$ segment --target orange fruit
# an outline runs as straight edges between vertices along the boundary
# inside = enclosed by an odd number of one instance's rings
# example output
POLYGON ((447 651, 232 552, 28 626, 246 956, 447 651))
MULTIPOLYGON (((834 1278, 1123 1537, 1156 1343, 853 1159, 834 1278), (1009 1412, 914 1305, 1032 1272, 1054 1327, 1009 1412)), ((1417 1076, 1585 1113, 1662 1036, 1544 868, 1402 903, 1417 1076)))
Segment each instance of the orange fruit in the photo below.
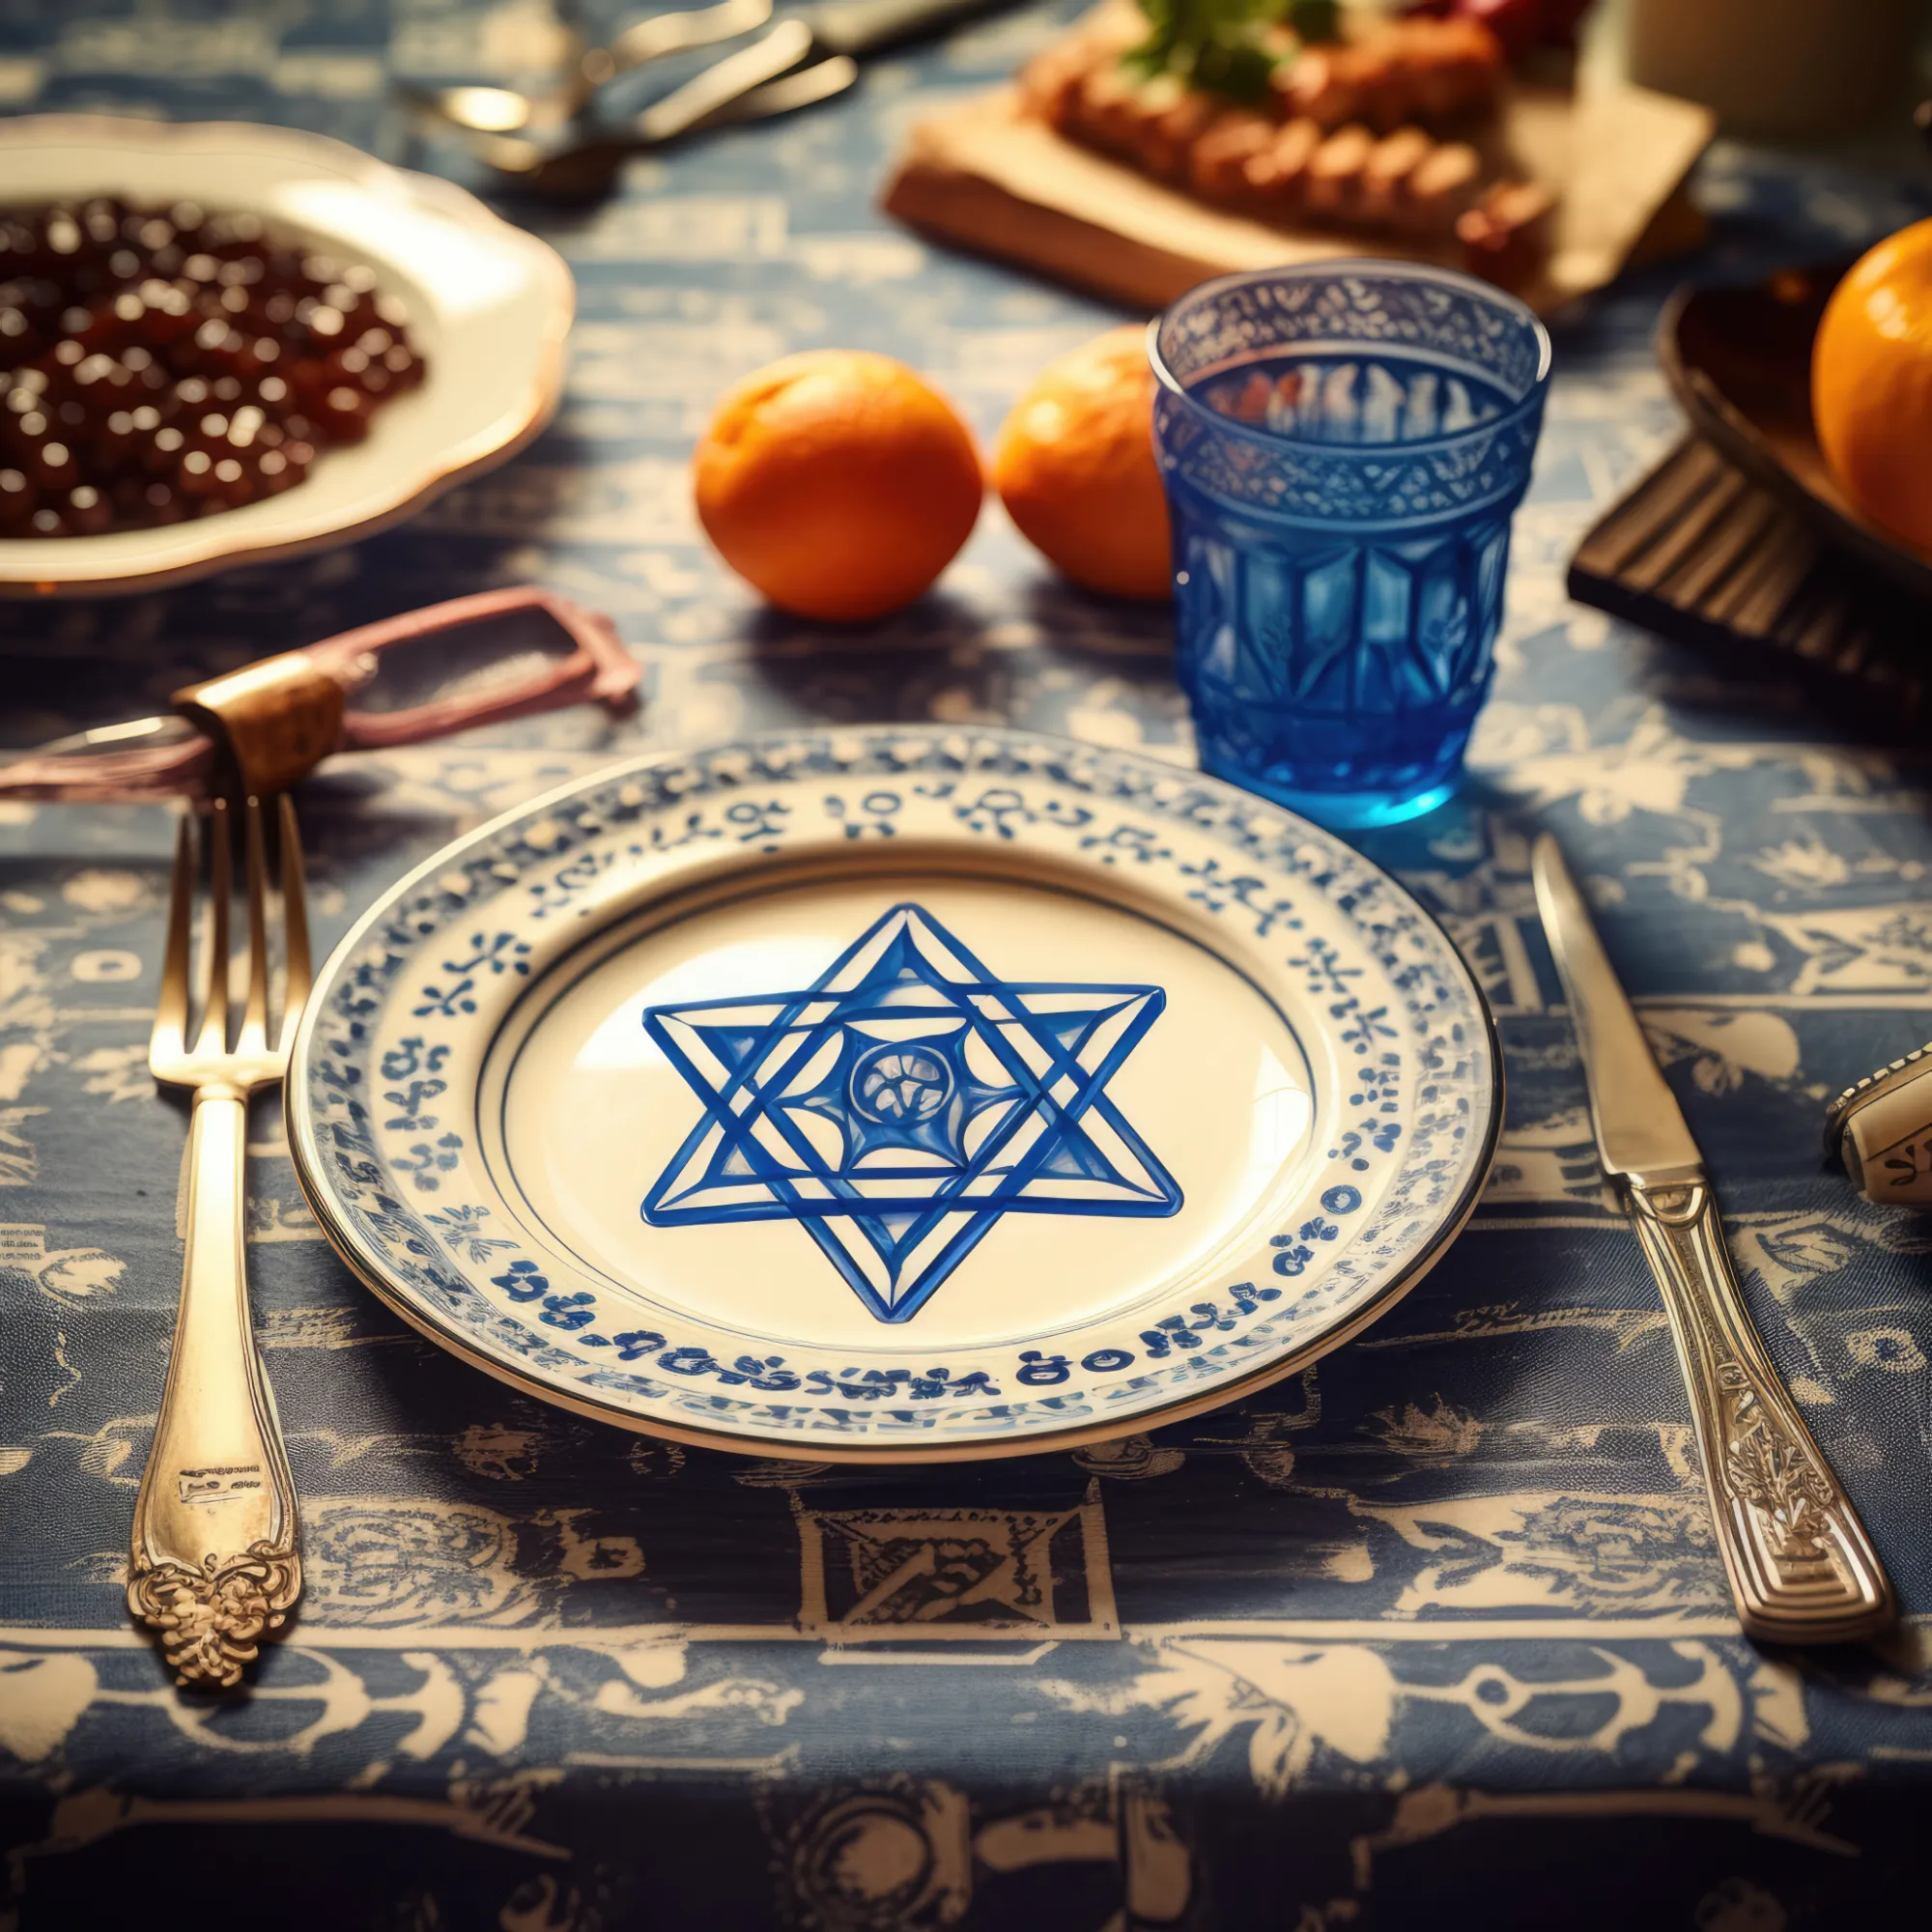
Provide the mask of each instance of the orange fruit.
POLYGON ((1006 508, 1022 533, 1068 577, 1094 590, 1130 598, 1166 599, 1172 594, 1168 512, 1151 440, 1153 383, 1141 326, 1129 325, 1109 331, 1049 364, 1009 416, 996 446, 992 478, 1006 508))
POLYGON ((1932 218, 1910 225, 1875 246, 1856 264, 1832 295, 1814 338, 1811 372, 1813 420, 1820 444, 1846 496, 1869 520, 1921 551, 1932 552, 1932 218))
POLYGON ((696 503, 700 522, 725 561, 774 604, 802 616, 863 621, 891 612, 921 595, 952 558, 973 529, 984 492, 983 470, 973 437, 949 403, 901 363, 874 353, 826 350, 795 354, 753 374, 724 394, 695 458, 696 503))

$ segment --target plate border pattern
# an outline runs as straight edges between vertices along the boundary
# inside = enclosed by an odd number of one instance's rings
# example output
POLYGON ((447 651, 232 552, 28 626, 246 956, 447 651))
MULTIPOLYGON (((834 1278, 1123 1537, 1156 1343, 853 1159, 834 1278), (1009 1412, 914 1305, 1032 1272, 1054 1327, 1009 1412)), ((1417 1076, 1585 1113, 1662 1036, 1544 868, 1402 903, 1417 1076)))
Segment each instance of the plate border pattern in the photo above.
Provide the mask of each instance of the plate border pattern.
POLYGON ((434 1339, 528 1393, 626 1427, 743 1451, 826 1459, 891 1460, 1017 1454, 1128 1433, 1232 1400, 1333 1348, 1375 1319, 1425 1273, 1473 1208, 1501 1129, 1502 1065, 1492 1016, 1474 979, 1442 929, 1399 883, 1332 835, 1238 788, 1144 755, 999 727, 870 726, 779 733, 697 753, 650 755, 582 778, 484 826, 418 867, 369 910, 324 968, 298 1034, 286 1089, 289 1145, 321 1228, 365 1283, 434 1339), (705 840, 753 861, 803 838, 889 840, 901 786, 948 802, 960 828, 996 848, 1043 815, 1082 828, 1090 865, 1140 872, 1174 857, 1159 842, 1163 823, 1213 849, 1178 882, 1193 908, 1264 935, 1294 921, 1282 887, 1321 895, 1376 958, 1403 1010, 1363 1009, 1334 959, 1302 945, 1309 986, 1367 1066, 1373 1041, 1397 1040, 1414 1089, 1406 1133, 1378 1133, 1378 1089, 1358 1080, 1357 1119, 1332 1126, 1321 1215, 1271 1236, 1271 1270, 1159 1324, 1141 1364, 1083 1361, 1081 1387, 1065 1358, 1028 1350, 998 1380, 857 1369, 802 1382, 780 1359, 742 1357, 727 1363, 668 1334, 591 1335, 590 1296, 546 1295, 545 1265, 475 1204, 418 1202, 385 1157, 375 1127, 377 1024, 425 943, 473 925, 483 896, 524 890, 534 921, 579 913, 620 861, 611 836, 629 833, 646 856, 705 840), (858 800, 822 794, 827 825, 792 826, 758 791, 811 780, 878 781, 858 800), (1384 1170, 1365 1222, 1338 1226, 1362 1201, 1346 1174, 1384 1170), (1029 780, 1052 789, 1042 815, 1020 787, 1029 780), (485 1293, 479 1275, 513 1297, 512 1308, 485 1293))

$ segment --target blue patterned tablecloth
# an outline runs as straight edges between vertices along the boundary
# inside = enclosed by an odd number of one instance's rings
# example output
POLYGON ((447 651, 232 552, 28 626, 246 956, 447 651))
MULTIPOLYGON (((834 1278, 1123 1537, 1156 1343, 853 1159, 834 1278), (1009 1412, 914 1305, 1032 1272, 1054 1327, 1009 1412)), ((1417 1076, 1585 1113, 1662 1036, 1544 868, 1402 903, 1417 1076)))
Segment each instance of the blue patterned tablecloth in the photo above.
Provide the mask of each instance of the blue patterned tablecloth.
MULTIPOLYGON (((1678 430, 1647 344, 1667 274, 1650 273, 1566 329, 1473 780, 1452 806, 1368 844, 1438 914, 1484 979, 1509 1055, 1509 1126, 1484 1205, 1444 1264, 1361 1341, 1243 1406, 1104 1447, 990 1466, 847 1472, 686 1451, 527 1402, 419 1341, 354 1284, 305 1212, 271 1107, 257 1115, 249 1207, 257 1316, 302 1493, 308 1595, 300 1624, 231 1707, 179 1696, 121 1605, 129 1511, 159 1395, 180 1267, 173 1213, 184 1122, 144 1071, 170 830, 160 810, 0 809, 0 1925, 119 1928, 143 1916, 407 1931, 618 1932, 618 1928, 1332 1928, 1418 1924, 1748 1932, 1907 1922, 1932 1781, 1931 1223, 1864 1207, 1816 1154, 1823 1099, 1932 1030, 1932 838, 1922 763, 1847 737, 1776 664, 1714 666, 1566 602, 1561 574, 1576 538, 1678 430), (1883 1649, 1794 1657, 1744 1643, 1728 1607, 1664 1321, 1634 1237, 1601 1195, 1572 1037, 1533 913, 1526 845, 1547 825, 1570 847, 1717 1178, 1741 1275, 1776 1358, 1867 1520, 1912 1614, 1883 1649), (883 1599, 869 1588, 883 1559, 929 1553, 883 1599), (943 1581, 957 1563, 993 1581, 965 1604, 943 1581)), ((1009 720, 1188 760, 1163 619, 1070 592, 990 512, 933 599, 868 632, 810 628, 761 611, 703 549, 689 512, 686 451, 725 382, 791 349, 830 343, 886 350, 928 371, 988 435, 1036 368, 1113 312, 896 230, 870 206, 884 155, 913 117, 1003 72, 1052 31, 1049 14, 1019 13, 873 71, 859 94, 808 116, 636 163, 618 199, 591 213, 522 212, 571 260, 582 298, 566 406, 539 444, 401 529, 348 550, 142 599, 0 611, 0 735, 14 744, 120 714, 249 656, 471 588, 534 579, 611 611, 644 668, 646 709, 622 727, 585 712, 331 770, 302 796, 325 937, 453 832, 614 753, 822 719, 1009 720)), ((3 0, 0 104, 284 120, 424 165, 384 96, 390 74, 534 74, 552 52, 535 1, 3 0)), ((1838 250, 1918 212, 1911 194, 1724 148, 1700 176, 1719 270, 1838 250)))

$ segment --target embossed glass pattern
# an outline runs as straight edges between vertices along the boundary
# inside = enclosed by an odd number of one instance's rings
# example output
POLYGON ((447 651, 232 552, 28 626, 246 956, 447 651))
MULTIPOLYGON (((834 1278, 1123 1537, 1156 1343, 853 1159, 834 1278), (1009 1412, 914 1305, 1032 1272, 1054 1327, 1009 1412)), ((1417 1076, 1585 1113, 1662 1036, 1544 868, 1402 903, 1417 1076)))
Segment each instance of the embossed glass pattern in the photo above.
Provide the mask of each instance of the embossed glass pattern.
POLYGON ((1385 824, 1425 810, 1449 794, 1491 677, 1507 564, 1510 520, 1527 486, 1549 370, 1549 340, 1533 314, 1513 298, 1474 279, 1401 263, 1325 263, 1223 278, 1187 294, 1150 328, 1150 352, 1157 379, 1153 431, 1174 525, 1178 673, 1191 703, 1204 767, 1336 825, 1385 824))

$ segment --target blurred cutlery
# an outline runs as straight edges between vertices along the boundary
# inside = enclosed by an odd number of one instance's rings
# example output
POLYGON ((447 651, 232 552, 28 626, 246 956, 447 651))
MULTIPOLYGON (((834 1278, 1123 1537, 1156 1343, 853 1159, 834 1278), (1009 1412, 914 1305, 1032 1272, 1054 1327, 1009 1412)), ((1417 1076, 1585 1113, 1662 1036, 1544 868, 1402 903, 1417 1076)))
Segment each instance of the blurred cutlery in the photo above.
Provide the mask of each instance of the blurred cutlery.
POLYGON ((507 134, 533 128, 555 128, 579 113, 601 87, 620 74, 676 53, 708 45, 752 33, 772 17, 772 0, 718 0, 718 4, 645 16, 619 32, 607 45, 583 50, 563 84, 541 95, 527 95, 510 88, 481 85, 459 85, 403 90, 412 100, 458 128, 481 134, 507 134))
POLYGON ((667 144, 698 128, 794 110, 843 90, 857 77, 857 60, 929 36, 1011 4, 1011 0, 821 0, 779 20, 744 46, 724 56, 641 112, 604 127, 583 114, 554 132, 484 132, 442 117, 503 180, 504 186, 544 194, 580 198, 605 191, 625 160, 638 152, 667 144))

